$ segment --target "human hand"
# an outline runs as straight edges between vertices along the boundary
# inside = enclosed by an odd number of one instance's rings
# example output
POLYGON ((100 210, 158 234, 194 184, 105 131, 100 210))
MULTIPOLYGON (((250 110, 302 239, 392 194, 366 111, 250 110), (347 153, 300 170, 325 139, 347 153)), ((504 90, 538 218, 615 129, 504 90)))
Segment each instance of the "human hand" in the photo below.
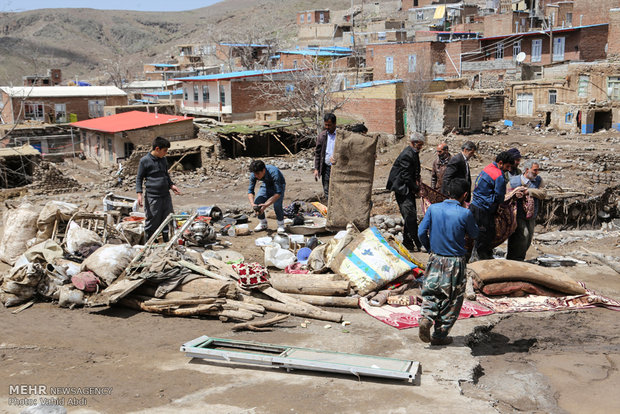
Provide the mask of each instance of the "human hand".
POLYGON ((314 177, 315 181, 318 181, 319 176, 319 172, 316 168, 313 172, 314 177))
POLYGON ((173 194, 180 195, 181 195, 181 193, 177 186, 175 185, 173 185, 169 188, 175 193, 173 194))
POLYGON ((336 163, 336 161, 334 157, 332 156, 331 155, 330 160, 331 165, 335 165, 336 163))
POLYGON ((138 205, 139 207, 143 207, 143 200, 142 193, 137 193, 137 199, 138 205))

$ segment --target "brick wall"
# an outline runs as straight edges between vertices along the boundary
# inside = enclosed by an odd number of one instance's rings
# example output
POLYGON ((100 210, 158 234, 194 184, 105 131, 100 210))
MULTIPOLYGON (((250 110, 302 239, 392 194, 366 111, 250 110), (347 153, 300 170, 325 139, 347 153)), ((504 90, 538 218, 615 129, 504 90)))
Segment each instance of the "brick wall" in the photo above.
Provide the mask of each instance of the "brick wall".
POLYGON ((502 91, 501 93, 494 95, 489 96, 488 98, 484 99, 483 106, 483 114, 482 121, 494 122, 503 119, 504 115, 504 96, 502 91))
MULTIPOLYGON (((127 137, 135 146, 144 145, 150 145, 155 137, 159 136, 163 136, 171 141, 175 141, 194 138, 194 127, 192 118, 183 121, 129 131, 127 131, 127 137)), ((122 153, 116 156, 123 156, 122 153)))
MULTIPOLYGON (((608 37, 608 32, 609 26, 598 26, 581 29, 579 32, 579 37, 575 46, 577 46, 579 50, 579 59, 585 61, 592 61, 600 59, 605 59, 607 55, 605 49, 608 37)), ((566 49, 568 51, 569 46, 567 42, 566 49)))
POLYGON ((457 72, 461 70, 460 65, 461 58, 466 60, 468 55, 461 56, 462 53, 470 52, 479 49, 479 41, 474 39, 469 39, 467 40, 449 42, 445 44, 445 50, 448 54, 454 63, 454 65, 446 55, 446 67, 445 76, 458 76, 457 72))
POLYGON ((616 56, 620 55, 620 8, 610 10, 609 15, 610 23, 608 35, 608 54, 611 56, 616 56))
POLYGON ((232 120, 247 119, 255 119, 255 111, 263 111, 279 109, 278 104, 271 100, 263 98, 259 85, 260 81, 233 81, 231 85, 232 120))
POLYGON ((582 25, 589 25, 609 22, 609 10, 615 8, 620 8, 620 0, 575 0, 573 6, 573 26, 578 26, 580 23, 580 16, 582 25))
POLYGON ((414 42, 410 43, 384 44, 372 44, 367 46, 366 51, 366 65, 373 68, 373 80, 398 79, 402 79, 409 76, 409 55, 416 55, 416 72, 423 70, 424 78, 430 78, 432 75, 432 66, 436 63, 445 64, 445 59, 444 44, 440 42, 414 42), (393 73, 386 73, 386 57, 392 57, 393 61, 393 73))
POLYGON ((509 34, 514 31, 512 24, 513 20, 512 17, 512 13, 503 13, 501 14, 497 14, 484 16, 484 27, 483 31, 485 37, 491 37, 509 34))

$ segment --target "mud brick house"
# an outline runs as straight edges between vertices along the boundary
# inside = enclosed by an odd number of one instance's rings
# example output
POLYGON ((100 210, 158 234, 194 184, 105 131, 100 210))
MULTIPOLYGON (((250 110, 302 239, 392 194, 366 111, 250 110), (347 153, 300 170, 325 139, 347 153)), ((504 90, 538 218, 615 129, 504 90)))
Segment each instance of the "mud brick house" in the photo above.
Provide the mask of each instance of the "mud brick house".
POLYGON ((61 69, 48 69, 46 75, 28 75, 22 77, 23 81, 23 86, 55 86, 59 85, 62 81, 62 74, 61 69))
POLYGON ((301 11, 297 12, 297 17, 296 21, 298 25, 326 24, 330 22, 330 13, 329 9, 319 9, 317 10, 313 10, 301 11))
POLYGON ((272 50, 270 45, 264 44, 238 43, 220 43, 216 45, 215 55, 218 61, 231 71, 243 69, 252 69, 258 67, 265 67, 269 60, 272 50))
POLYGON ((265 98, 260 83, 285 82, 290 79, 295 69, 283 69, 279 70, 264 70, 244 71, 182 78, 176 79, 183 82, 182 88, 184 92, 181 108, 182 113, 187 114, 214 117, 228 122, 237 120, 254 119, 256 111, 265 111, 279 109, 271 100, 265 98))
POLYGON ((352 55, 352 50, 347 48, 310 48, 306 49, 300 49, 279 51, 279 60, 275 66, 281 69, 294 69, 312 67, 315 62, 319 62, 324 64, 328 64, 335 68, 356 67, 356 60, 352 55))
POLYGON ((126 105, 128 101, 127 94, 119 88, 112 86, 83 86, 21 87, 0 87, 0 106, 2 122, 11 124, 30 120, 54 123, 64 123, 74 120, 80 120, 103 116, 104 105, 126 105))
POLYGON ((423 94, 429 104, 429 112, 426 116, 427 120, 427 127, 426 132, 430 134, 441 134, 446 130, 450 131, 455 130, 461 133, 474 133, 482 131, 482 124, 485 111, 484 106, 484 102, 489 96, 486 92, 463 89, 456 89, 423 94))
POLYGON ((137 146, 150 145, 155 137, 162 136, 172 141, 181 141, 194 138, 193 118, 135 111, 131 111, 105 117, 72 123, 71 126, 77 129, 83 152, 87 157, 96 159, 103 165, 115 165, 119 159, 127 159, 137 146))
POLYGON ((188 76, 195 75, 197 72, 195 68, 184 68, 180 63, 151 63, 143 65, 144 76, 146 80, 153 81, 168 81, 176 77, 188 76))
POLYGON ((366 52, 366 65, 373 68, 373 80, 403 79, 411 74, 421 71, 424 78, 432 78, 438 73, 445 70, 445 44, 442 42, 408 42, 404 43, 379 43, 367 45, 366 52))

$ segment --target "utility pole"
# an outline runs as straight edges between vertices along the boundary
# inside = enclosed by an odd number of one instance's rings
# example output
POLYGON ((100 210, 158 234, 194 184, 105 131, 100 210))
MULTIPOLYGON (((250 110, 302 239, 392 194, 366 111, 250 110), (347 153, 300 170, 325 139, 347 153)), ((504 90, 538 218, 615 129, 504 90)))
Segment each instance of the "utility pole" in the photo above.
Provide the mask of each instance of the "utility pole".
POLYGON ((550 63, 553 63, 553 21, 550 17, 549 31, 550 43, 550 63))

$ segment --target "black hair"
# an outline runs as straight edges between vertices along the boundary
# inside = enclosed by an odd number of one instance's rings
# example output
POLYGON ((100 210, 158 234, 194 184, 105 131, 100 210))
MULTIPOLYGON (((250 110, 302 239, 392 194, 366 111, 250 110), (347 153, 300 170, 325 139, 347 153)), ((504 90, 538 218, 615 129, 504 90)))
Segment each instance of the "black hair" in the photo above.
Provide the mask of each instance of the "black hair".
POLYGON ((462 145, 461 149, 464 150, 472 150, 476 151, 477 149, 477 147, 475 143, 471 141, 467 141, 462 145))
POLYGON ((249 171, 253 173, 256 173, 261 171, 265 169, 265 163, 261 160, 255 160, 251 162, 249 166, 249 171))
POLYGON ((337 119, 333 112, 329 112, 324 115, 324 122, 332 121, 335 125, 337 119))
POLYGON ((513 156, 507 151, 503 151, 498 154, 495 160, 496 163, 502 162, 504 164, 514 164, 515 160, 513 156))
POLYGON ((164 137, 158 136, 153 140, 152 147, 153 150, 157 148, 161 148, 162 149, 166 148, 170 148, 170 141, 164 137))
POLYGON ((458 199, 466 193, 470 191, 469 184, 465 179, 461 178, 455 178, 447 183, 447 190, 449 198, 454 199, 458 199))

